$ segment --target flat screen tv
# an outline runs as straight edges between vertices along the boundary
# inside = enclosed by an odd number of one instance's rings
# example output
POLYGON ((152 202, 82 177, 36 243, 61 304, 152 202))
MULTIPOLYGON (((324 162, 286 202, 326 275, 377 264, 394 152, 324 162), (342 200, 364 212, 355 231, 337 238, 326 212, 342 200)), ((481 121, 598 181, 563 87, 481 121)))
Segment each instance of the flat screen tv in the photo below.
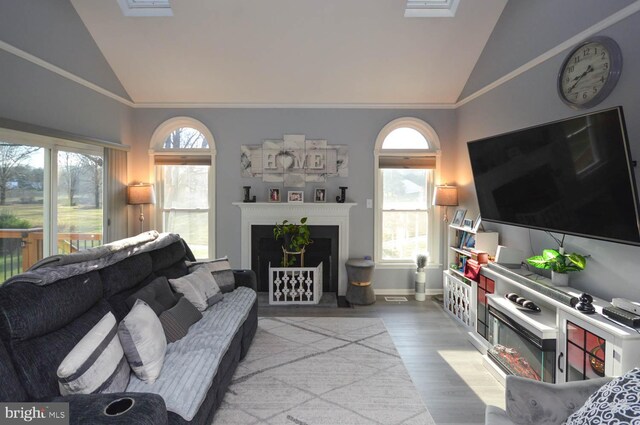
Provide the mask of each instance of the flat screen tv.
POLYGON ((467 144, 482 220, 636 245, 640 245, 640 227, 637 190, 625 127, 622 106, 474 141, 467 144))

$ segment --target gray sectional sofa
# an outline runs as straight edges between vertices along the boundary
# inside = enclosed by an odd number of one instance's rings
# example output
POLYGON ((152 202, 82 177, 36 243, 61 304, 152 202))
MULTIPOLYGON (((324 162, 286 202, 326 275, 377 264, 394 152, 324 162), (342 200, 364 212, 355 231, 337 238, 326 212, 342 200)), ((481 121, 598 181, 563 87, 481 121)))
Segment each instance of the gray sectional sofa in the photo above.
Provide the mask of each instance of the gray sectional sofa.
MULTIPOLYGON (((250 271, 234 271, 236 285, 222 300, 202 313, 202 319, 190 327, 186 336, 167 345, 164 365, 159 378, 151 384, 138 380, 133 374, 124 393, 60 396, 56 371, 61 362, 84 335, 110 310, 119 321, 129 312, 128 298, 158 277, 179 278, 189 273, 188 261, 194 259, 186 243, 176 235, 153 235, 150 231, 146 239, 120 241, 93 252, 55 258, 45 261, 32 271, 16 276, 0 286, 0 401, 23 402, 69 402, 71 424, 209 424, 222 400, 238 363, 246 354, 257 328, 256 276, 250 271), (112 401, 131 398, 134 402, 124 414, 109 415, 105 411, 112 401)), ((108 413, 118 413, 120 407, 128 407, 125 401, 110 407, 108 413)))

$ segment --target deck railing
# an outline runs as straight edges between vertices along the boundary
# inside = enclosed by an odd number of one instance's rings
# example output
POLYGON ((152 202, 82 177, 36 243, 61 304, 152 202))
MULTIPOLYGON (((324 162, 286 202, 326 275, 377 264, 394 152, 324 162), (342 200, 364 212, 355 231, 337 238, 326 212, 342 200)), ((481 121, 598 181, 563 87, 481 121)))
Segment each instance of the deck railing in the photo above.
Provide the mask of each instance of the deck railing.
MULTIPOLYGON (((44 234, 42 228, 33 228, 31 229, 0 229, 0 278, 2 282, 11 277, 26 270, 38 261, 42 259, 44 255, 44 234)), ((88 249, 102 244, 102 234, 98 233, 58 233, 57 242, 58 253, 62 254, 66 254, 88 249)))

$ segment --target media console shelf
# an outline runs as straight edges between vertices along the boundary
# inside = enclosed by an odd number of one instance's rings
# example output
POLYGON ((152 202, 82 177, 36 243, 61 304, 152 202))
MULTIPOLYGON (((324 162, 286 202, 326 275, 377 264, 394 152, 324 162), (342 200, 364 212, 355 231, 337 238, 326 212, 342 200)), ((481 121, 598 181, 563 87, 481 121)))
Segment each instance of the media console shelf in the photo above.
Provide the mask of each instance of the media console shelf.
POLYGON ((610 304, 607 301, 594 297, 595 314, 584 314, 571 306, 582 291, 569 287, 554 287, 549 280, 523 269, 512 269, 496 264, 491 264, 481 270, 482 275, 495 281, 495 295, 492 299, 501 305, 501 310, 512 320, 525 326, 531 326, 537 319, 535 313, 505 311, 508 301, 497 301, 507 293, 514 292, 533 301, 540 306, 546 318, 544 322, 549 324, 549 311, 555 319, 557 334, 554 363, 555 373, 555 382, 565 382, 595 378, 602 376, 618 376, 635 367, 640 366, 640 334, 636 330, 616 323, 602 315, 602 308, 610 304))

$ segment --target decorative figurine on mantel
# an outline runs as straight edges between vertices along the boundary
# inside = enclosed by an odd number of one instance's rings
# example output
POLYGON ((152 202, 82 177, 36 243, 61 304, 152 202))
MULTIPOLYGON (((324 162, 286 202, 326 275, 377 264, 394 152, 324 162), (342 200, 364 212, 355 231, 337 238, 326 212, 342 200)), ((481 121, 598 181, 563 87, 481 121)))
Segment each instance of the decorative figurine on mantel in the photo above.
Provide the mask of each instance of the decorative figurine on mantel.
POLYGON ((250 196, 251 186, 243 186, 244 192, 244 198, 243 202, 248 203, 254 203, 256 202, 256 198, 255 194, 253 197, 250 196))
POLYGON ((346 190, 349 188, 347 187, 342 186, 338 188, 341 190, 341 194, 340 195, 336 197, 336 202, 339 203, 344 203, 346 200, 346 190))

